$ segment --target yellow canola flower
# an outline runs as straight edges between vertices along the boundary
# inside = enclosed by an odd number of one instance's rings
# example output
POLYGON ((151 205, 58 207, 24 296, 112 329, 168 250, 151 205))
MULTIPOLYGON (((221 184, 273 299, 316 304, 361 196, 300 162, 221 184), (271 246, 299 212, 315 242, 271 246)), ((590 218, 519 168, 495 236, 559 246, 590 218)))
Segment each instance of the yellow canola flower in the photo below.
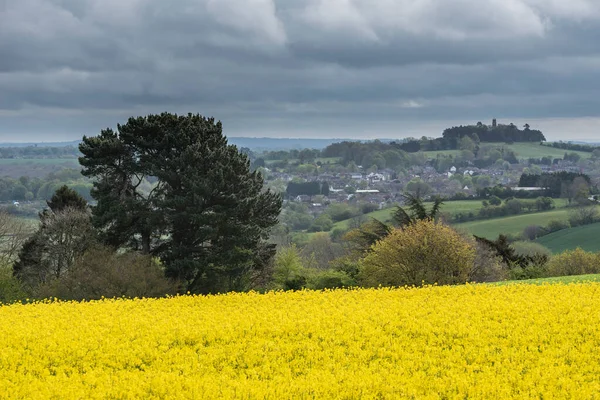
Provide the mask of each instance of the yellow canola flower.
POLYGON ((26 305, 0 306, 0 399, 200 399, 204 398, 275 399, 441 399, 599 399, 600 391, 600 284, 594 283, 563 285, 470 285, 447 287, 286 292, 231 294, 212 296, 183 296, 164 299, 109 299, 84 303, 47 301, 26 305))

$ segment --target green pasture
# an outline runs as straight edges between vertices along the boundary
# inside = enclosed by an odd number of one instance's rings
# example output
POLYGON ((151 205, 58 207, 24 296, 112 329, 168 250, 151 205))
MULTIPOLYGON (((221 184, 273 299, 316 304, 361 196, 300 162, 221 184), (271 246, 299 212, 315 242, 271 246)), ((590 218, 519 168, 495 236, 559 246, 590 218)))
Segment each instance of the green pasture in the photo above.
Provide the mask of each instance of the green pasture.
MULTIPOLYGON (((488 146, 503 147, 514 151, 518 158, 523 159, 548 157, 557 158, 562 158, 565 152, 578 154, 583 158, 587 158, 591 157, 591 153, 587 152, 572 151, 568 151, 547 146, 543 146, 538 143, 520 143, 508 144, 499 142, 497 143, 482 143, 481 146, 488 146)), ((441 151, 433 151, 425 152, 428 158, 435 158, 439 155, 452 155, 454 156, 460 154, 460 150, 445 150, 441 151)))
POLYGON ((527 226, 534 225, 543 226, 547 225, 549 221, 554 220, 566 221, 569 217, 569 209, 565 208, 559 208, 551 211, 517 215, 491 219, 474 221, 470 222, 455 224, 455 228, 475 235, 492 239, 496 238, 500 234, 519 235, 527 226))
POLYGON ((547 247, 554 253, 560 253, 566 250, 571 250, 580 247, 584 250, 594 252, 600 252, 600 223, 593 224, 567 229, 561 230, 542 237, 537 240, 537 242, 547 247))
MULTIPOLYGON (((513 216, 455 224, 457 228, 485 237, 498 237, 496 226, 500 229, 509 229, 509 232, 499 232, 502 233, 521 233, 524 228, 529 225, 546 225, 548 221, 553 219, 566 220, 568 217, 568 210, 564 208, 568 205, 567 199, 554 199, 556 209, 548 212, 522 214, 513 216), (489 230, 493 230, 491 235, 481 234, 489 230)), ((462 200, 458 201, 448 201, 443 204, 441 208, 441 214, 452 216, 461 213, 467 213, 472 212, 476 215, 483 206, 481 200, 462 200)), ((374 218, 384 222, 388 221, 395 210, 395 207, 376 211, 363 215, 368 218, 374 218)), ((349 229, 351 220, 350 219, 335 223, 333 229, 349 229)), ((424 204, 429 210, 433 203, 429 202, 424 204)), ((522 201, 536 201, 532 199, 522 201)))

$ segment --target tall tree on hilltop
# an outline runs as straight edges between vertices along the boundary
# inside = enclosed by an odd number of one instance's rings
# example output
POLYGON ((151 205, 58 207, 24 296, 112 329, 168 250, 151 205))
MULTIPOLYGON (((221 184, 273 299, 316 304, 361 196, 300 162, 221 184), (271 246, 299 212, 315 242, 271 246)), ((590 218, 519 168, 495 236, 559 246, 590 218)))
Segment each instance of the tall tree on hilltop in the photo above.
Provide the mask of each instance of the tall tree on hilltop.
POLYGON ((266 244, 269 229, 276 224, 282 201, 279 195, 263 189, 263 179, 259 172, 251 172, 249 159, 223 137, 221 124, 213 119, 191 114, 184 116, 165 113, 130 119, 116 131, 102 131, 99 137, 84 138, 80 148, 84 156, 80 159, 84 175, 96 178, 92 195, 99 203, 93 210, 94 223, 100 230, 106 243, 138 248, 161 257, 165 264, 167 275, 186 282, 189 290, 203 293, 246 289, 253 274, 274 255, 274 247, 266 244), (150 193, 144 193, 139 189, 143 180, 151 180, 155 182, 150 193))

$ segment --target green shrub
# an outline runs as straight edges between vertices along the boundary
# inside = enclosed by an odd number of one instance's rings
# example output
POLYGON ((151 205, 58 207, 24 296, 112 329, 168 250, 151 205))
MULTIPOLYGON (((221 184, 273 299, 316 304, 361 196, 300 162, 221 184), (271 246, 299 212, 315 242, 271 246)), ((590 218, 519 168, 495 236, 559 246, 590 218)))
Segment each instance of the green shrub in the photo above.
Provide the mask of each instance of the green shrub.
POLYGON ((271 285, 271 289, 288 290, 298 290, 304 287, 307 281, 307 273, 302 263, 301 257, 296 245, 293 244, 290 246, 279 250, 275 257, 274 264, 273 279, 271 285))
POLYGON ((0 266, 0 303, 10 303, 18 301, 24 300, 28 297, 26 292, 23 286, 19 280, 13 275, 12 267, 6 266, 0 266))
POLYGON ((569 250, 562 253, 551 258, 548 264, 548 272, 550 276, 560 276, 579 275, 600 273, 600 255, 582 250, 580 247, 574 250, 569 250))
POLYGON ((535 242, 525 241, 518 241, 511 244, 515 251, 517 255, 523 256, 527 256, 544 255, 548 257, 552 257, 552 251, 546 247, 540 244, 535 242))
POLYGON ((313 221, 308 229, 309 232, 319 232, 330 231, 333 227, 333 222, 330 216, 324 213, 322 214, 313 221))
POLYGON ((513 280, 522 280, 543 278, 548 276, 548 272, 547 267, 543 264, 539 265, 537 264, 533 264, 525 267, 515 267, 509 270, 508 279, 513 280))
POLYGON ((489 200, 489 204, 494 206, 498 206, 502 204, 502 200, 497 196, 491 196, 489 200))
POLYGON ((342 203, 335 203, 326 208, 326 212, 334 222, 337 222, 349 219, 359 214, 359 210, 355 207, 352 207, 342 203))
POLYGON ((329 270, 320 271, 309 278, 307 283, 307 287, 314 290, 331 289, 336 288, 349 287, 356 286, 356 281, 351 278, 345 272, 341 271, 329 270))
POLYGON ((476 245, 476 255, 473 268, 470 273, 469 278, 469 282, 495 282, 504 280, 508 278, 508 266, 502 262, 502 258, 497 255, 495 251, 488 246, 478 242, 476 245))
POLYGON ((87 300, 116 297, 159 297, 176 294, 177 290, 176 283, 165 278, 163 269, 158 260, 150 256, 132 252, 121 254, 115 253, 112 249, 100 246, 94 246, 75 262, 72 268, 59 278, 54 279, 41 285, 36 288, 36 297, 41 298, 55 297, 67 300, 87 300))
POLYGON ((565 229, 567 229, 571 227, 569 221, 552 220, 547 224, 546 228, 550 233, 565 229))

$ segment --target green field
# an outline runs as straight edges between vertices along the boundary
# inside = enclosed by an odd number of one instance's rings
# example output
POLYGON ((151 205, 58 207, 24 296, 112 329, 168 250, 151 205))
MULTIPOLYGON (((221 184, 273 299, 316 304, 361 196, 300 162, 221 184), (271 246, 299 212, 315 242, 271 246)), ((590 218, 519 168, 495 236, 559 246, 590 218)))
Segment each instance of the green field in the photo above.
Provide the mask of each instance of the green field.
MULTIPOLYGON (((454 226, 480 236, 489 237, 481 232, 491 229, 497 225, 505 229, 507 225, 510 233, 521 233, 524 228, 529 225, 545 225, 552 219, 566 220, 568 217, 567 203, 567 199, 554 199, 556 209, 549 212, 526 214, 519 215, 457 224, 454 226), (521 220, 530 221, 538 221, 523 224, 521 220), (509 220, 507 223, 503 220, 509 220)), ((461 213, 465 213, 472 212, 476 215, 483 206, 481 200, 463 200, 459 201, 449 201, 444 203, 441 208, 441 213, 452 216, 461 213)), ((370 218, 375 218, 385 223, 390 218, 396 207, 386 209, 375 211, 364 216, 370 218)), ((334 224, 334 229, 348 229, 350 225, 350 220, 344 220, 334 224)), ((494 238, 498 236, 495 230, 492 235, 488 236, 494 238)), ((425 203, 428 210, 433 203, 425 203)))
MULTIPOLYGON (((443 204, 441 210, 441 214, 446 214, 455 215, 459 213, 465 213, 472 212, 476 215, 482 207, 483 209, 482 200, 461 200, 459 201, 448 201, 443 204)), ((556 208, 562 208, 566 207, 568 203, 567 199, 553 199, 556 208)), ((425 203, 430 207, 432 203, 425 203)))
POLYGON ((587 251, 600 252, 600 223, 596 223, 594 224, 562 230, 553 233, 542 237, 537 240, 537 242, 549 248, 554 253, 558 253, 579 247, 587 251))
POLYGON ((446 156, 450 155, 455 156, 459 155, 462 152, 459 150, 441 150, 439 151, 425 151, 424 153, 427 157, 428 158, 434 159, 438 156, 446 156))
MULTIPOLYGON (((481 146, 495 146, 504 147, 513 151, 514 151, 518 158, 522 159, 535 158, 541 158, 547 156, 554 158, 562 158, 565 152, 578 154, 583 158, 587 158, 591 157, 591 153, 574 151, 567 151, 560 149, 553 148, 548 146, 543 146, 538 143, 517 143, 513 144, 499 143, 482 143, 481 146)), ((461 152, 458 150, 444 150, 442 151, 435 151, 425 152, 428 158, 435 158, 439 155, 456 155, 461 152)))
POLYGON ((65 168, 79 169, 80 167, 77 158, 18 158, 14 159, 6 158, 2 158, 0 161, 0 176, 5 177, 18 178, 22 176, 28 176, 32 178, 37 177, 41 178, 46 176, 52 172, 57 172, 65 168))
POLYGON ((516 143, 511 145, 504 145, 508 148, 512 150, 516 153, 519 158, 540 158, 545 156, 549 156, 553 158, 562 158, 566 152, 571 153, 575 153, 579 154, 583 158, 591 158, 591 153, 587 152, 571 151, 567 151, 547 146, 543 146, 536 143, 516 143))
POLYGON ((523 232, 526 227, 531 225, 546 226, 550 220, 559 220, 564 221, 568 219, 569 215, 569 210, 565 208, 560 208, 555 210, 544 212, 528 214, 523 214, 499 218, 462 223, 453 225, 458 229, 476 235, 492 239, 497 237, 500 234, 506 234, 517 235, 523 232))

